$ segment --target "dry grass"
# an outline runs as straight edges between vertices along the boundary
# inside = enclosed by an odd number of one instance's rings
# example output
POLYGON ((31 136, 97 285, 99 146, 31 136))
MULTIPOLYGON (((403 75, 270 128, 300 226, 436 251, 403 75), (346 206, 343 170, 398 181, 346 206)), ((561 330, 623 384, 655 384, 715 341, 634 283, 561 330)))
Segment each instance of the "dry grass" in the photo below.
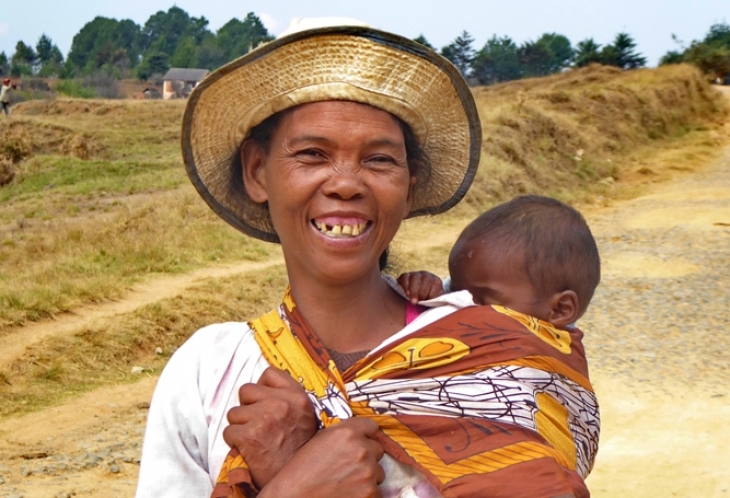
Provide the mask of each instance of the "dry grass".
POLYGON ((251 274, 212 280, 204 285, 187 290, 183 295, 146 306, 134 312, 98 323, 92 328, 83 329, 71 336, 57 337, 31 347, 4 371, 0 371, 0 417, 25 412, 57 402, 69 396, 104 384, 133 381, 140 377, 130 373, 132 366, 143 366, 145 370, 154 373, 161 369, 172 352, 196 330, 210 323, 225 321, 241 321, 269 310, 280 301, 286 282, 285 268, 281 265, 270 269, 267 275, 251 274), (163 348, 163 355, 155 355, 157 347, 163 348))
POLYGON ((22 157, 15 164, 15 180, 0 191, 0 324, 0 330, 68 311, 86 304, 120 297, 133 283, 154 274, 183 272, 206 265, 245 260, 259 260, 267 257, 270 246, 250 239, 243 239, 207 209, 189 184, 181 164, 179 148, 179 124, 184 105, 179 102, 59 101, 30 102, 17 106, 14 119, 0 129, 0 138, 6 137, 7 148, 22 157))
POLYGON ((711 128, 719 128, 727 119, 728 111, 725 99, 706 82, 694 67, 680 65, 662 67, 658 69, 623 72, 615 68, 594 66, 545 78, 524 80, 491 87, 478 88, 474 91, 482 119, 484 140, 480 172, 466 199, 467 204, 479 210, 520 193, 542 193, 573 202, 585 201, 598 195, 608 195, 614 183, 635 180, 637 155, 656 152, 697 131, 704 132, 711 128))
MULTIPOLYGON (((91 302, 120 297, 131 284, 155 274, 183 272, 209 264, 265 258, 272 247, 243 237, 213 216, 189 186, 179 156, 179 124, 184 105, 180 102, 59 100, 51 102, 29 102, 15 107, 15 117, 0 124, 0 137, 14 137, 22 158, 14 163, 16 179, 0 193, 0 329, 67 311, 91 302)), ((643 185, 692 171, 718 154, 730 134, 721 128, 728 115, 722 99, 691 67, 676 66, 626 73, 598 66, 543 79, 527 80, 474 90, 483 121, 484 137, 481 169, 465 203, 437 220, 441 223, 463 223, 463 218, 518 193, 533 192, 554 195, 573 203, 599 203, 637 194, 643 185)), ((274 267, 265 275, 241 275, 212 281, 183 294, 63 337, 36 344, 0 374, 0 416, 32 410, 106 383, 133 381, 132 364, 160 370, 169 354, 198 328, 208 323, 252 318, 276 304, 285 284, 284 267, 274 267), (153 353, 157 346, 166 352, 161 358, 153 353)), ((444 273, 447 245, 423 251, 400 250, 394 257, 396 270, 422 268, 444 273)))

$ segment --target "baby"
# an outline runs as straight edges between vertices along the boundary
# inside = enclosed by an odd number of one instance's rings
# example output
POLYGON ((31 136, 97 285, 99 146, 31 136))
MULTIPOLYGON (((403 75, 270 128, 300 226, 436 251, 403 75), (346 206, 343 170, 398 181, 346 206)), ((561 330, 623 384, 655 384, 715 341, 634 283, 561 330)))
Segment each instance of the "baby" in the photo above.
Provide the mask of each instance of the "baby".
MULTIPOLYGON (((595 241, 584 219, 579 212, 555 199, 527 194, 495 207, 482 214, 464 229, 451 251, 449 258, 450 282, 445 286, 449 292, 468 290, 476 305, 499 305, 547 322, 560 329, 566 329, 584 314, 600 280, 600 259, 595 241)), ((442 282, 436 275, 423 271, 402 274, 397 280, 413 303, 440 297, 444 292, 442 282)))
MULTIPOLYGON (((465 308, 482 305, 492 306, 493 310, 485 310, 478 335, 492 325, 495 332, 484 335, 484 342, 494 341, 494 335, 498 334, 500 347, 494 350, 495 368, 485 370, 480 374, 483 384, 474 385, 468 397, 458 401, 463 407, 483 398, 494 404, 495 411, 485 418, 507 423, 505 429, 515 424, 539 433, 564 457, 563 466, 574 471, 567 474, 573 483, 574 496, 589 496, 583 480, 591 470, 597 452, 600 424, 598 405, 589 380, 581 332, 573 324, 584 314, 600 280, 600 259, 595 241, 583 217, 574 209, 554 199, 532 195, 518 197, 485 212, 468 225, 458 238, 449 256, 450 281, 444 287, 439 277, 423 271, 403 274, 397 279, 411 301, 432 308, 421 313, 410 325, 415 328, 438 321, 465 308), (525 327, 522 332, 508 332, 495 317, 494 311, 512 317, 525 327), (511 347, 524 353, 516 361, 499 362, 502 352, 511 347), (514 340, 522 341, 516 348, 514 340)), ((512 494, 514 484, 503 485, 495 473, 494 486, 512 494)))

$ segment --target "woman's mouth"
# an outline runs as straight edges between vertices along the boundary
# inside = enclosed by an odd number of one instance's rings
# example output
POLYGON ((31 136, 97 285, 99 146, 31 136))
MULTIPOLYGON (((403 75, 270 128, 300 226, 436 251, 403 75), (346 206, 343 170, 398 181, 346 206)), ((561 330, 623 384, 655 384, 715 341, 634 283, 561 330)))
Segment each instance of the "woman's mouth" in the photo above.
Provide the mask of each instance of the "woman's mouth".
POLYGON ((327 222, 314 219, 312 223, 321 233, 329 237, 336 238, 347 238, 356 237, 363 233, 368 228, 370 223, 369 221, 361 222, 349 221, 331 222, 327 222))

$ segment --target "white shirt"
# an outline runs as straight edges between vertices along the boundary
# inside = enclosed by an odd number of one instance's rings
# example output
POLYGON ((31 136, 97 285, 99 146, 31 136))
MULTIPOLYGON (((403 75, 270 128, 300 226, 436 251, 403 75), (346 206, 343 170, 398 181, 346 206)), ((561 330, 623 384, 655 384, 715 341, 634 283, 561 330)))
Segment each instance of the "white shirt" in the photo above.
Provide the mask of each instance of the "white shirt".
MULTIPOLYGON (((211 325, 198 331, 176 351, 162 372, 151 403, 144 443, 136 498, 206 497, 210 495, 221 467, 230 449, 223 439, 223 430, 228 424, 226 416, 230 409, 239 405, 238 390, 244 384, 257 382, 265 369, 269 367, 254 338, 254 333, 247 323, 232 322, 211 325)), ((462 290, 421 304, 438 308, 423 313, 401 331, 376 348, 376 350, 464 306, 473 305, 470 294, 462 290)), ((411 488, 424 479, 420 474, 386 456, 381 464, 386 472, 386 481, 383 486, 402 486, 401 497, 417 497, 411 488)))

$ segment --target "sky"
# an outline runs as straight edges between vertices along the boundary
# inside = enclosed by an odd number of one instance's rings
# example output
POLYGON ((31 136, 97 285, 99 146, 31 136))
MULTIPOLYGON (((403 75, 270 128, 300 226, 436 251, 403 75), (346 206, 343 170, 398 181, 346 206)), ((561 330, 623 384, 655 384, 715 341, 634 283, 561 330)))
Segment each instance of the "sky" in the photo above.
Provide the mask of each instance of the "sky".
POLYGON ((511 37, 517 44, 536 39, 545 32, 564 34, 574 44, 589 37, 603 45, 611 42, 618 32, 628 32, 637 43, 637 51, 647 57, 649 66, 655 66, 666 51, 679 49, 677 43, 672 40, 672 33, 687 45, 694 39, 702 39, 713 23, 730 22, 730 0, 358 0, 206 0, 0 0, 0 51, 11 57, 18 39, 34 46, 42 33, 48 35, 66 56, 76 33, 96 16, 133 20, 142 26, 153 13, 176 5, 196 17, 205 16, 209 21, 209 28, 214 31, 234 17, 241 19, 249 12, 255 12, 274 35, 283 31, 292 18, 333 16, 359 19, 377 28, 414 38, 422 34, 437 48, 445 46, 465 30, 475 39, 475 48, 480 48, 494 35, 511 37))

